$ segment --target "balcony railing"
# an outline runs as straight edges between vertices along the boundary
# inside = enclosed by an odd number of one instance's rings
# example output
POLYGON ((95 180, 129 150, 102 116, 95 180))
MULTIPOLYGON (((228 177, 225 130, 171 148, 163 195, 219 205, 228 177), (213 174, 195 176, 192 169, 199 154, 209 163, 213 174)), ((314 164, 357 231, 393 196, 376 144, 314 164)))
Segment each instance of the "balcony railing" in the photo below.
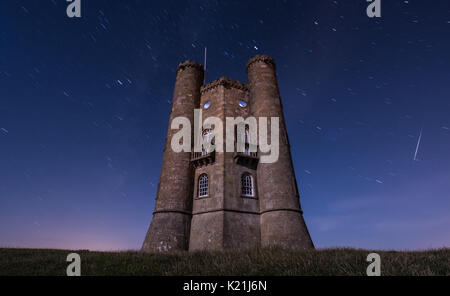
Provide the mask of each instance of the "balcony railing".
MULTIPOLYGON (((246 166, 249 166, 253 168, 256 168, 258 164, 259 160, 258 152, 251 152, 249 148, 249 146, 247 143, 245 151, 237 152, 234 153, 234 158, 238 164, 246 166)), ((258 148, 256 145, 255 149, 251 149, 258 151, 257 147, 258 148)))
POLYGON ((243 152, 236 152, 236 154, 244 157, 249 157, 258 158, 258 153, 256 152, 245 151, 243 152))
MULTIPOLYGON (((258 152, 251 152, 248 145, 245 150, 246 151, 236 152, 233 153, 233 158, 238 164, 246 166, 256 167, 259 161, 259 157, 258 152)), ((194 167, 198 167, 214 163, 216 155, 216 151, 208 152, 204 150, 201 152, 192 152, 190 161, 194 167)), ((256 146, 253 150, 258 150, 256 146)))
POLYGON ((191 155, 191 163, 195 166, 193 167, 197 167, 209 164, 215 161, 215 151, 210 152, 204 151, 201 152, 192 152, 191 155))

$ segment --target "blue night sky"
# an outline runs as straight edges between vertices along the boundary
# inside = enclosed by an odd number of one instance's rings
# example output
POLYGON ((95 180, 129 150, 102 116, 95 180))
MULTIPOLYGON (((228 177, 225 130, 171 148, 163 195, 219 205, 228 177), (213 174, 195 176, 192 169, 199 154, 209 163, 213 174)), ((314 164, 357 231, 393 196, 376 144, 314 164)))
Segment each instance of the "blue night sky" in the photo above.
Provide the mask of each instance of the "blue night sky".
POLYGON ((69 19, 66 15, 66 0, 5 0, 0 5, 0 247, 37 247, 103 250, 139 249, 152 218, 177 64, 185 60, 203 61, 204 46, 208 47, 207 82, 225 76, 246 82, 245 63, 256 54, 269 54, 275 59, 304 215, 315 245, 320 248, 342 246, 376 249, 418 249, 450 246, 450 5, 448 0, 382 1, 382 18, 369 20, 365 11, 368 4, 365 0, 251 1, 206 1, 82 0, 82 19, 69 19), (421 130, 422 134, 416 160, 414 156, 421 130))

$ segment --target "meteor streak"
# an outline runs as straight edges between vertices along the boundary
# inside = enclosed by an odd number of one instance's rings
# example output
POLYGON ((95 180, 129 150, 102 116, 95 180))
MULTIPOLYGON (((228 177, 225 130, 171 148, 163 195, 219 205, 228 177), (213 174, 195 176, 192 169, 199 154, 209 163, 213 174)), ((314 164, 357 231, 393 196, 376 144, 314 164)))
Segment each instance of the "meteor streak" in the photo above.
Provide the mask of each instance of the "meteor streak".
POLYGON ((421 141, 422 134, 423 128, 422 128, 420 132, 420 133, 417 144, 414 156, 414 159, 412 160, 417 161, 417 156, 419 148, 421 141))

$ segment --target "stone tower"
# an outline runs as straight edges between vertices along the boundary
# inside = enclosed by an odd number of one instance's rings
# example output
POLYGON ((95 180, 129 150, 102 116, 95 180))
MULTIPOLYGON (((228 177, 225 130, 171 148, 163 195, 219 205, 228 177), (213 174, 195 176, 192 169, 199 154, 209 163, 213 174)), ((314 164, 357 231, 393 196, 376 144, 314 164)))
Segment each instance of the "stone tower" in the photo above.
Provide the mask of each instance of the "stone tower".
MULTIPOLYGON (((258 145, 257 152, 250 152, 246 136, 245 152, 224 152, 204 150, 190 153, 185 152, 175 153, 171 148, 172 135, 178 131, 169 129, 166 140, 160 179, 152 221, 141 250, 149 252, 158 252, 188 250, 220 250, 265 247, 279 247, 297 249, 310 249, 314 247, 303 218, 280 96, 277 81, 275 63, 271 57, 264 55, 259 55, 249 60, 247 66, 248 84, 225 78, 221 78, 206 85, 202 86, 204 74, 202 66, 195 62, 183 62, 178 67, 170 120, 178 116, 187 117, 194 127, 194 109, 202 109, 202 118, 217 117, 222 121, 225 130, 226 118, 270 117, 279 117, 279 159, 273 163, 264 163, 260 161, 261 152, 258 145)), ((202 138, 209 137, 211 130, 206 129, 202 131, 202 138)), ((224 147, 227 145, 224 132, 224 147)), ((195 139, 192 131, 191 139, 195 139)))

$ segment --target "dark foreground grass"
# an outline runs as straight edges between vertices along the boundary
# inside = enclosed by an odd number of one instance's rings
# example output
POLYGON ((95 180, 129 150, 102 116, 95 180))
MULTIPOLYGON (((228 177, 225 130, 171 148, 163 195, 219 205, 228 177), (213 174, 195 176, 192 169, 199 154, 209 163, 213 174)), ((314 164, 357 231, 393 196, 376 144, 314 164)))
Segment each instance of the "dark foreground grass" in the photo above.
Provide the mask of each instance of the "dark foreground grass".
MULTIPOLYGON (((366 261, 367 255, 373 251, 366 250, 344 249, 332 249, 308 251, 288 251, 277 249, 267 249, 227 252, 207 252, 167 254, 148 254, 137 252, 101 252, 35 249, 0 249, 0 275, 54 275, 65 276, 68 264, 65 259, 70 252, 77 252, 81 257, 81 265, 82 275, 212 275, 245 276, 255 275, 262 276, 268 275, 285 276, 314 275, 341 275, 364 276, 368 265, 366 261)), ((425 251, 374 251, 381 255, 381 267, 382 275, 450 275, 450 249, 440 249, 425 251)))

